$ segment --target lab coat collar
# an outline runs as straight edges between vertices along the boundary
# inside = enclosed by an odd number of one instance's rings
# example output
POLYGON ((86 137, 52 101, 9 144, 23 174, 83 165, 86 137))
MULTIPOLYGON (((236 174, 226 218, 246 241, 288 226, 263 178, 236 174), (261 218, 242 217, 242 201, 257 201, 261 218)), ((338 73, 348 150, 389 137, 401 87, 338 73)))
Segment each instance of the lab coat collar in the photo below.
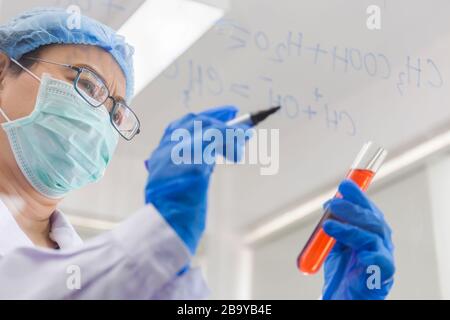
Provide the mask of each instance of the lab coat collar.
POLYGON ((82 240, 71 224, 68 220, 66 216, 59 210, 55 210, 50 219, 51 225, 51 230, 49 235, 51 239, 57 243, 60 249, 64 249, 69 248, 82 244, 82 240))
MULTIPOLYGON (((0 199, 0 256, 7 254, 10 251, 19 247, 29 247, 34 245, 31 241, 21 229, 4 203, 0 199)), ((52 215, 50 219, 51 226, 51 230, 49 235, 51 239, 57 243, 60 249, 66 249, 83 243, 81 239, 70 223, 62 212, 57 209, 52 215)))

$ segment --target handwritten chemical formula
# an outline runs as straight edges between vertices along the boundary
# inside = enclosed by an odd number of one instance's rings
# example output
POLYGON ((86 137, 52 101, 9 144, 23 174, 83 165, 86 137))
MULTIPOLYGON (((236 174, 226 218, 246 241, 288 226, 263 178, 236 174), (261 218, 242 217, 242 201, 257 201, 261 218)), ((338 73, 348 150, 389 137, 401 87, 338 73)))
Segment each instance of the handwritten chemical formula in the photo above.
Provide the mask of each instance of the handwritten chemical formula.
POLYGON ((266 96, 267 105, 271 106, 280 105, 284 116, 292 120, 313 121, 332 132, 353 136, 357 135, 357 125, 352 114, 345 107, 333 105, 328 98, 325 90, 319 86, 307 91, 301 88, 293 92, 282 92, 276 78, 270 74, 271 68, 287 63, 294 69, 299 58, 306 63, 323 67, 333 73, 351 74, 355 73, 378 80, 392 82, 392 89, 400 96, 407 95, 412 88, 419 90, 433 90, 443 87, 444 80, 437 64, 431 57, 415 57, 405 54, 401 67, 394 66, 390 57, 382 52, 365 51, 356 47, 346 47, 335 45, 326 45, 312 41, 306 41, 307 38, 303 32, 287 31, 284 39, 271 39, 266 32, 259 30, 254 31, 232 20, 226 19, 218 21, 213 31, 215 35, 222 38, 223 49, 229 52, 239 54, 240 51, 249 50, 267 62, 269 66, 258 74, 248 75, 249 79, 242 81, 238 79, 227 80, 226 71, 216 66, 191 59, 176 61, 165 71, 164 76, 168 79, 184 81, 180 95, 183 106, 189 109, 193 107, 194 99, 210 96, 217 97, 224 95, 250 101, 254 97, 266 96))
POLYGON ((192 102, 194 97, 219 96, 226 94, 230 94, 245 100, 250 100, 254 94, 261 94, 261 88, 266 95, 267 106, 282 106, 281 114, 290 119, 298 119, 308 121, 319 121, 326 129, 336 132, 341 132, 351 136, 356 136, 356 125, 350 113, 343 109, 334 108, 327 100, 325 95, 318 87, 301 97, 290 93, 285 93, 277 91, 274 87, 275 78, 265 75, 260 75, 248 82, 234 82, 227 83, 219 71, 214 66, 197 63, 193 60, 189 58, 185 63, 177 62, 173 64, 165 71, 164 76, 169 79, 173 80, 178 79, 183 75, 184 82, 183 91, 181 94, 182 103, 185 108, 190 109, 194 106, 192 102), (254 87, 259 89, 253 90, 254 87))
POLYGON ((265 31, 258 30, 253 32, 248 28, 241 25, 234 20, 224 19, 216 23, 215 30, 217 35, 225 37, 225 49, 232 51, 254 48, 269 61, 280 64, 296 58, 306 60, 312 64, 323 64, 329 67, 331 71, 347 73, 352 72, 360 72, 367 76, 390 81, 400 95, 405 94, 409 86, 426 89, 443 87, 444 81, 442 75, 435 61, 429 57, 414 57, 405 55, 402 69, 393 73, 391 60, 385 53, 365 51, 356 47, 344 47, 336 45, 327 45, 306 41, 306 35, 302 32, 287 31, 284 40, 271 40, 265 31))

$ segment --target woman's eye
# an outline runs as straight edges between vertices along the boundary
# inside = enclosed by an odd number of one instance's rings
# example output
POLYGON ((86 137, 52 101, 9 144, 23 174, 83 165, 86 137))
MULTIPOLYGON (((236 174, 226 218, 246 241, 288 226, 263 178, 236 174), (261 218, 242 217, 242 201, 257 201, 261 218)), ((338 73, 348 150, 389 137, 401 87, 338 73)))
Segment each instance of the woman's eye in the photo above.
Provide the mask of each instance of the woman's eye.
POLYGON ((115 112, 113 117, 113 121, 117 124, 115 125, 119 125, 121 124, 123 119, 123 115, 122 111, 118 110, 120 111, 115 112))
POLYGON ((85 91, 93 97, 94 97, 95 93, 95 86, 88 80, 82 80, 81 83, 82 86, 85 91))

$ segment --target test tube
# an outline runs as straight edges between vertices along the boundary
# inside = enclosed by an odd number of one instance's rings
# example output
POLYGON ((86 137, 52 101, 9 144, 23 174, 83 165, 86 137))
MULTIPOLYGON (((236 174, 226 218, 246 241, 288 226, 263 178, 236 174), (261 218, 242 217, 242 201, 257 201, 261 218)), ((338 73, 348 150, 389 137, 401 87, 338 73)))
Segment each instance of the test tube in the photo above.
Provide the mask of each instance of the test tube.
MULTIPOLYGON (((316 273, 320 269, 322 265, 335 243, 335 239, 326 234, 322 227, 323 223, 328 219, 332 218, 331 212, 326 208, 324 214, 297 259, 297 266, 301 272, 308 275, 316 273)), ((354 161, 346 177, 352 180, 364 191, 366 191, 374 176, 381 166, 387 155, 387 151, 383 148, 376 145, 371 141, 364 144, 354 161)), ((341 197, 338 191, 334 197, 341 197)))

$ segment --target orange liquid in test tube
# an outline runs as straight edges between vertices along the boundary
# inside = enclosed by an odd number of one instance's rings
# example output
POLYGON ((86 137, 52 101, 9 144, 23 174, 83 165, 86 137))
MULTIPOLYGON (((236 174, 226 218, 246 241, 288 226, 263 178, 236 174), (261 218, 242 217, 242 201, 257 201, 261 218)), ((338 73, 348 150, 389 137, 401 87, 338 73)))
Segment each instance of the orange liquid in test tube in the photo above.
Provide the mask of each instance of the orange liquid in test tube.
MULTIPOLYGON (((300 271, 305 274, 314 274, 319 270, 335 243, 335 239, 329 236, 323 231, 322 226, 326 220, 331 218, 331 212, 326 210, 311 236, 297 259, 297 265, 300 271)), ((372 143, 370 142, 365 144, 351 169, 347 175, 346 178, 353 181, 364 191, 366 191, 376 172, 378 170, 387 154, 387 153, 383 148, 379 148, 374 151, 370 151, 373 147, 372 143), (370 159, 365 159, 370 155, 370 159)), ((341 197, 338 192, 334 197, 341 197)))

